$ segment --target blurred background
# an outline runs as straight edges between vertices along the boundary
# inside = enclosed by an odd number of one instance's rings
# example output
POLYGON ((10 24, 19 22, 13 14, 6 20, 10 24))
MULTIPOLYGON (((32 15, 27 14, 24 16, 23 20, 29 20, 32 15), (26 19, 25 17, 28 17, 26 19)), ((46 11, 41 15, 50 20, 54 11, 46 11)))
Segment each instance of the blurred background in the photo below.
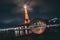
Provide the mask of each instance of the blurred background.
MULTIPOLYGON (((23 6, 26 4, 27 4, 29 8, 28 12, 29 10, 28 14, 29 13, 30 20, 34 19, 35 18, 41 18, 45 20, 48 20, 53 18, 60 18, 60 1, 58 0, 0 0, 0 29, 3 28, 17 27, 18 26, 23 24, 24 22, 24 10, 23 6)), ((6 38, 5 37, 5 39, 6 39, 6 38)), ((60 19, 59 19, 59 20, 60 20, 60 19)))

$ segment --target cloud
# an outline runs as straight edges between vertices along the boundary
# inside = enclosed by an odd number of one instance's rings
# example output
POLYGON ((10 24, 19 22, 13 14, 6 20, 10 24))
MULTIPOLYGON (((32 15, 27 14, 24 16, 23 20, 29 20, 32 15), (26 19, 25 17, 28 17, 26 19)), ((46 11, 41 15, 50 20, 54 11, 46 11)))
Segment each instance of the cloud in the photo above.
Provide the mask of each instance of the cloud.
POLYGON ((2 23, 7 23, 5 24, 11 23, 15 22, 13 23, 22 21, 22 18, 14 18, 12 19, 8 19, 2 20, 2 23))

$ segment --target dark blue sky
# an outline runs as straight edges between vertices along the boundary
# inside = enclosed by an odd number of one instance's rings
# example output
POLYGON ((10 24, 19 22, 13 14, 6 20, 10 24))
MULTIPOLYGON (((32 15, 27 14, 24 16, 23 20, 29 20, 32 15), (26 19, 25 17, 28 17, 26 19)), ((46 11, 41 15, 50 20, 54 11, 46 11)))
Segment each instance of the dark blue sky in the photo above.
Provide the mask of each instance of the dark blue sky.
POLYGON ((20 1, 22 0, 18 1, 20 0, 15 1, 17 0, 0 0, 0 26, 10 25, 11 27, 11 25, 16 26, 17 26, 18 23, 18 25, 23 24, 24 20, 24 13, 20 11, 20 12, 17 12, 17 9, 19 11, 20 8, 21 10, 21 5, 22 5, 27 2, 31 3, 29 4, 29 6, 30 4, 33 10, 30 12, 29 13, 30 19, 36 18, 40 18, 47 19, 55 17, 60 17, 60 1, 58 0, 26 0, 20 1), (34 1, 35 4, 33 4, 34 1), (18 4, 18 2, 19 2, 19 3, 18 4))

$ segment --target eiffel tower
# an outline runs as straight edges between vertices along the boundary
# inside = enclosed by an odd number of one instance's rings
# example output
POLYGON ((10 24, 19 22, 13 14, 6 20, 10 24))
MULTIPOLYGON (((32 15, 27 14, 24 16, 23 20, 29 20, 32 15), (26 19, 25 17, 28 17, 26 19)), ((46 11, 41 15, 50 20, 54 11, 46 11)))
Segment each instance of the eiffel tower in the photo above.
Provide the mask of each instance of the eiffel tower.
MULTIPOLYGON (((25 21, 24 19, 25 28, 28 28, 28 23, 29 25, 30 21, 28 13, 28 9, 27 5, 24 5, 24 13, 25 21)), ((28 34, 30 32, 27 30, 25 30, 25 34, 28 34)))
POLYGON ((28 13, 28 9, 27 5, 24 5, 24 18, 25 16, 24 24, 29 24, 30 22, 29 16, 28 13))

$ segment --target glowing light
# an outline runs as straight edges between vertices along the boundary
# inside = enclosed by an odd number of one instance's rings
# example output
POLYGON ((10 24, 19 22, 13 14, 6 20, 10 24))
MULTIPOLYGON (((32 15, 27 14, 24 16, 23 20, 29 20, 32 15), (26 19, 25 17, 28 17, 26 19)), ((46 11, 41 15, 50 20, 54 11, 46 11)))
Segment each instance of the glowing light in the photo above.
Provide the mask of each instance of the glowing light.
POLYGON ((27 5, 24 5, 24 8, 27 8, 27 5))

